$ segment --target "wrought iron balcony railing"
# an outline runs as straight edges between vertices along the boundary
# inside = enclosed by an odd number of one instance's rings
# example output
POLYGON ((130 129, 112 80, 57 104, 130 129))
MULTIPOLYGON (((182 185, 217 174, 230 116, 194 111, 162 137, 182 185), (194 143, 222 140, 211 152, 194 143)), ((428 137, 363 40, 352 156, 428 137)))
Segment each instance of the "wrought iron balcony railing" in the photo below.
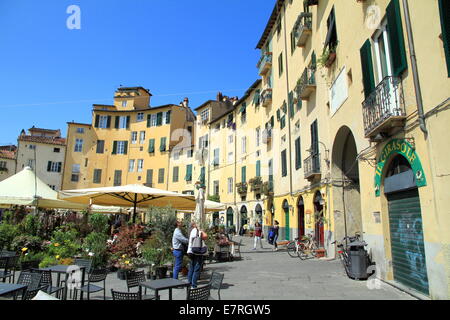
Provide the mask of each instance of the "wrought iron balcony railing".
POLYGON ((298 47, 304 47, 308 38, 312 33, 312 13, 308 12, 302 12, 299 16, 294 26, 294 28, 296 44, 298 47))
POLYGON ((309 180, 321 175, 320 157, 320 153, 314 153, 304 160, 304 171, 305 179, 309 180))
POLYGON ((363 110, 363 117, 365 134, 366 138, 371 138, 382 132, 388 132, 392 127, 403 126, 406 116, 403 92, 400 78, 388 76, 384 79, 366 99, 362 104, 363 110))
POLYGON ((259 75, 262 76, 264 75, 271 69, 272 65, 272 53, 270 52, 265 52, 261 57, 257 65, 258 71, 259 69, 259 75))
POLYGON ((264 195, 268 196, 273 195, 274 191, 274 185, 273 180, 269 180, 269 181, 264 182, 262 186, 262 191, 264 195))
POLYGON ((261 99, 263 107, 265 107, 269 106, 272 102, 272 90, 271 88, 267 88, 263 90, 261 94, 261 99))
POLYGON ((315 68, 309 67, 304 69, 304 71, 302 75, 299 79, 297 83, 296 89, 298 99, 307 100, 313 91, 314 92, 316 89, 315 68))

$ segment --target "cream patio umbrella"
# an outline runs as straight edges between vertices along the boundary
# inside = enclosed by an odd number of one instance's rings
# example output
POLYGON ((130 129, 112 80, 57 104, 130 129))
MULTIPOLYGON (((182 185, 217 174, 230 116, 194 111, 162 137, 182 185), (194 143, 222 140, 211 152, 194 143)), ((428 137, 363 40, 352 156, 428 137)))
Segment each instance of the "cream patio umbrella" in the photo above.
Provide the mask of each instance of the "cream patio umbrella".
POLYGON ((57 192, 53 190, 38 177, 30 167, 25 167, 23 170, 8 178, 0 182, 0 206, 15 205, 28 206, 32 206, 44 208, 65 209, 69 209, 82 210, 88 207, 85 205, 59 200, 57 192))
POLYGON ((133 185, 84 189, 68 190, 61 191, 57 194, 60 199, 78 203, 91 205, 91 204, 107 206, 134 207, 133 217, 132 221, 135 222, 136 210, 137 207, 145 207, 154 206, 159 207, 170 206, 177 210, 182 208, 194 210, 196 205, 194 196, 167 191, 135 184, 133 185))

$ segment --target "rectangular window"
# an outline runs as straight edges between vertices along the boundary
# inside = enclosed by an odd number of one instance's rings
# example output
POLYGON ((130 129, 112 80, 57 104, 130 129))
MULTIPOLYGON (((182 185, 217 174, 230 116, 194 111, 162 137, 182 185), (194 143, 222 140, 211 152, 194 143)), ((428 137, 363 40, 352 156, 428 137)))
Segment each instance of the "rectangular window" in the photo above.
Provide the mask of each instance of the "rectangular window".
POLYGON ((166 137, 162 137, 160 141, 160 151, 162 152, 166 151, 166 137))
POLYGON ((84 128, 77 128, 77 133, 80 134, 84 134, 84 128))
POLYGON ((150 153, 154 153, 155 151, 155 139, 150 139, 149 142, 149 147, 148 152, 150 153))
POLYGON ((231 144, 232 144, 234 140, 232 139, 234 139, 233 136, 234 135, 229 135, 228 138, 228 143, 231 144))
POLYGON ((114 141, 113 144, 113 150, 112 154, 127 154, 128 145, 128 141, 114 141))
POLYGON ((261 177, 261 162, 262 161, 258 160, 256 162, 256 177, 261 177))
POLYGON ((122 101, 122 107, 126 107, 127 105, 127 100, 123 100, 125 101, 122 101))
POLYGON ((177 166, 173 168, 173 182, 178 182, 179 180, 179 167, 177 166))
POLYGON ((101 183, 101 179, 102 169, 94 169, 93 179, 93 183, 95 184, 99 184, 101 183))
POLYGON ((284 114, 280 119, 280 129, 283 129, 286 125, 286 117, 284 114))
POLYGON ((164 183, 164 168, 160 168, 158 172, 158 183, 160 184, 164 183))
POLYGON ((122 182, 121 180, 122 176, 122 171, 120 170, 115 170, 114 175, 114 186, 121 186, 122 182))
POLYGON ((185 180, 189 182, 190 181, 192 181, 192 164, 190 164, 186 166, 186 175, 185 180))
POLYGON ((290 34, 290 40, 291 50, 291 54, 293 54, 296 48, 296 44, 295 33, 293 30, 290 34))
POLYGON ((129 162, 129 166, 128 171, 130 172, 134 172, 135 165, 135 161, 134 159, 130 159, 129 162))
POLYGON ((105 141, 103 140, 99 140, 97 141, 96 152, 98 154, 103 154, 104 152, 104 147, 105 141))
POLYGON ((243 166, 241 169, 241 181, 242 183, 246 182, 246 166, 243 166))
POLYGON ((261 130, 259 126, 257 129, 256 127, 256 146, 259 147, 260 145, 261 134, 261 130))
POLYGON ((335 11, 334 7, 333 7, 327 20, 327 24, 328 30, 325 42, 325 46, 326 48, 327 46, 330 51, 331 52, 335 52, 335 49, 338 43, 337 31, 336 26, 336 22, 335 11))
POLYGON ((73 164, 72 167, 72 173, 76 173, 74 174, 80 173, 80 164, 73 164))
POLYGON ((137 115, 136 122, 140 122, 144 121, 144 113, 140 112, 141 113, 137 113, 137 115))
POLYGON ((286 150, 283 150, 281 154, 282 173, 282 177, 286 177, 287 175, 287 165, 286 150))
POLYGON ((279 76, 281 76, 283 72, 283 55, 281 52, 278 58, 278 66, 279 76))
POLYGON ((161 126, 162 124, 163 118, 163 114, 164 113, 160 112, 156 114, 156 118, 157 118, 156 122, 156 126, 161 126))
POLYGON ((301 167, 301 144, 300 137, 298 137, 295 141, 295 166, 296 170, 300 169, 301 167))
POLYGON ((76 139, 75 144, 74 152, 82 152, 83 144, 83 139, 76 139))
POLYGON ((228 163, 233 163, 234 159, 233 156, 233 152, 229 152, 228 155, 228 163))
POLYGON ((220 191, 219 186, 219 181, 214 181, 213 184, 213 189, 214 195, 219 195, 220 191))
POLYGON ((246 145, 246 137, 242 137, 242 143, 241 148, 242 154, 245 154, 247 152, 246 145))
POLYGON ((131 142, 132 144, 136 144, 137 142, 137 133, 138 132, 135 131, 131 132, 131 142))
POLYGON ((233 192, 233 178, 231 177, 229 177, 227 181, 228 181, 228 194, 234 193, 233 192))
POLYGON ((48 161, 47 172, 61 172, 62 162, 56 162, 48 161))
POLYGON ((79 180, 79 174, 71 174, 71 182, 78 182, 79 180))
POLYGON ((145 139, 146 133, 145 131, 141 131, 139 137, 139 142, 140 144, 144 144, 145 143, 145 139))
POLYGON ((54 148, 53 151, 54 152, 56 153, 60 153, 60 148, 54 148))
POLYGON ((129 125, 129 116, 120 116, 119 119, 119 125, 118 129, 127 129, 129 125))
POLYGON ((220 149, 216 148, 218 149, 214 149, 214 157, 213 164, 214 166, 218 166, 219 164, 219 155, 220 149))
POLYGON ((200 117, 202 122, 205 122, 209 120, 209 109, 207 109, 203 110, 200 114, 200 117))
POLYGON ((143 171, 144 161, 143 159, 138 159, 137 164, 137 172, 141 172, 143 171))
POLYGON ((146 179, 146 186, 149 187, 153 187, 153 169, 149 169, 147 170, 146 179))
POLYGON ((96 115, 95 126, 95 127, 100 128, 110 128, 110 126, 111 116, 103 115, 96 115))

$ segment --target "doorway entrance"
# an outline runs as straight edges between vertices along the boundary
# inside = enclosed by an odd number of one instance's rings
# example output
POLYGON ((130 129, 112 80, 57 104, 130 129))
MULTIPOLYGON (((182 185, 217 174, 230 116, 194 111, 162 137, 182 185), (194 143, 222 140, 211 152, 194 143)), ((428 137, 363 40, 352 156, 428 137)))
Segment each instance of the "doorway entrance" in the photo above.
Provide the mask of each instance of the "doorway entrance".
POLYGON ((300 196, 297 203, 298 221, 298 237, 301 239, 305 234, 305 208, 304 204, 303 197, 300 196))
POLYGON ((324 201, 320 192, 321 191, 317 191, 315 194, 314 199, 313 205, 314 205, 315 226, 315 230, 314 234, 315 236, 315 240, 319 248, 323 248, 324 246, 324 216, 323 207, 324 201))
POLYGON ((287 200, 284 200, 282 207, 284 212, 285 220, 285 240, 290 240, 290 225, 289 208, 289 204, 287 200))

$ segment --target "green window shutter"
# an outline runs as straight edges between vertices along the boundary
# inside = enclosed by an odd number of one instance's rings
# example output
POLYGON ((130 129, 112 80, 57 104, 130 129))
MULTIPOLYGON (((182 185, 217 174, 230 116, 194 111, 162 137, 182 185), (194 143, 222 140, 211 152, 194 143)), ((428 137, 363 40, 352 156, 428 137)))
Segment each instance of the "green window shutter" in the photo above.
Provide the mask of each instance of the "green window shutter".
POLYGON ((160 151, 163 152, 161 151, 166 151, 166 137, 162 137, 160 141, 160 151))
POLYGON ((302 106, 302 99, 300 98, 299 97, 296 105, 296 110, 297 112, 301 110, 302 106))
POLYGON ((274 116, 272 116, 270 120, 271 127, 274 128, 274 116))
POLYGON ((386 10, 386 13, 388 25, 387 25, 390 43, 390 48, 392 61, 393 71, 393 75, 399 78, 407 68, 407 63, 406 54, 401 15, 399 0, 391 0, 386 10))
POLYGON ((301 167, 301 144, 300 137, 298 137, 295 141, 295 166, 296 170, 300 169, 301 167))
POLYGON ((276 113, 277 117, 277 121, 280 121, 281 115, 281 111, 279 108, 276 113))
POLYGON ((285 114, 282 118, 281 116, 280 123, 280 129, 283 129, 285 127, 286 123, 286 117, 285 114))
POLYGON ((286 101, 283 101, 282 109, 283 113, 285 113, 286 115, 287 111, 287 106, 286 101))
POLYGON ((130 123, 130 116, 127 116, 126 121, 126 128, 129 129, 130 123))
POLYGON ((97 115, 95 117, 95 123, 94 127, 97 128, 99 127, 99 117, 101 116, 97 115))
POLYGON ((375 88, 375 84, 373 68, 372 54, 371 43, 369 39, 368 39, 361 48, 360 51, 363 79, 364 92, 366 98, 373 92, 375 88))
POLYGON ((47 169, 48 173, 51 169, 52 162, 50 161, 48 161, 47 169))
POLYGON ((119 116, 115 116, 115 129, 118 129, 119 128, 119 124, 120 118, 119 116))
POLYGON ((242 183, 246 182, 246 166, 243 166, 241 169, 242 182, 244 182, 242 183))
POLYGON ((256 89, 258 90, 255 90, 254 99, 253 97, 253 102, 255 105, 259 105, 260 103, 260 89, 256 89))
POLYGON ((447 64, 448 76, 449 78, 450 76, 450 1, 446 0, 439 0, 439 5, 441 21, 442 33, 442 39, 443 39, 445 55, 447 64))
POLYGON ((117 154, 117 141, 113 141, 113 147, 112 154, 117 154))
POLYGON ((124 141, 124 154, 126 155, 127 154, 128 146, 128 141, 124 141))
POLYGON ((153 169, 148 169, 147 171, 146 178, 146 182, 147 186, 153 186, 153 169))
POLYGON ((149 142, 149 147, 148 152, 150 153, 154 153, 155 151, 155 139, 150 139, 149 142))
POLYGON ((151 119, 151 114, 148 114, 147 117, 147 127, 150 127, 151 119))
POLYGON ((167 111, 166 116, 166 124, 170 124, 171 118, 171 111, 169 111, 171 110, 167 111))
POLYGON ((109 129, 111 125, 111 116, 107 116, 107 128, 109 129))
POLYGON ((192 181, 192 164, 188 165, 186 167, 186 175, 185 180, 188 181, 192 181))
POLYGON ((173 167, 173 182, 178 182, 179 176, 179 167, 173 167))
POLYGON ((246 104, 247 103, 243 102, 241 107, 239 111, 239 113, 243 113, 242 114, 246 113, 246 104))
POLYGON ((164 113, 161 112, 157 113, 157 124, 156 122, 157 126, 163 125, 162 124, 162 120, 163 114, 164 113))
POLYGON ((287 175, 287 165, 286 150, 283 150, 281 154, 282 170, 282 177, 288 176, 287 175))
POLYGON ((289 110, 289 114, 291 118, 293 118, 295 114, 294 107, 294 103, 293 92, 291 91, 290 90, 288 100, 289 110))
POLYGON ((260 177, 261 175, 261 164, 260 160, 257 160, 256 163, 256 177, 260 177))
POLYGON ((158 182, 159 184, 164 183, 164 168, 160 168, 162 169, 159 169, 158 176, 158 182))
POLYGON ((60 173, 62 168, 62 162, 58 162, 58 170, 57 168, 58 173, 60 173))

